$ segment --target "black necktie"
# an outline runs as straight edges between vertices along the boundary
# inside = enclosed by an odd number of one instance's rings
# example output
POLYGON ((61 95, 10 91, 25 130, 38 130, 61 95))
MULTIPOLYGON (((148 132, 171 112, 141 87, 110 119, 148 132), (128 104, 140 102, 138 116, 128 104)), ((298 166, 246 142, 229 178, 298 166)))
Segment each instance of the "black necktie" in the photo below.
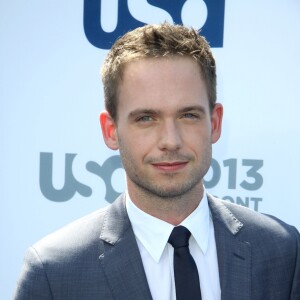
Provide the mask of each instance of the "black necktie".
POLYGON ((201 300, 201 295, 199 277, 197 267, 193 258, 190 253, 189 248, 189 239, 191 235, 190 231, 186 228, 182 226, 174 227, 168 241, 174 248, 174 271, 176 291, 176 300, 201 300))

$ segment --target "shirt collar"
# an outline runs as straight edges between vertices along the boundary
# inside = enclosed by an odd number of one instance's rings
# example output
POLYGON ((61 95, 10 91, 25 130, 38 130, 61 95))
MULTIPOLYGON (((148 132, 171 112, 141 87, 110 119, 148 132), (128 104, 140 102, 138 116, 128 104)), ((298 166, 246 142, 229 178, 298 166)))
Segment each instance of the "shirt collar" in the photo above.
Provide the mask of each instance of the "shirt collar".
MULTIPOLYGON (((154 217, 144 212, 135 205, 130 198, 128 192, 126 192, 126 209, 136 237, 150 254, 154 260, 158 263, 164 250, 174 226, 164 221, 154 217)), ((201 249, 203 253, 206 253, 208 247, 209 231, 209 211, 208 202, 205 190, 204 189, 203 197, 198 206, 180 225, 184 226, 188 228, 196 242, 201 249)))

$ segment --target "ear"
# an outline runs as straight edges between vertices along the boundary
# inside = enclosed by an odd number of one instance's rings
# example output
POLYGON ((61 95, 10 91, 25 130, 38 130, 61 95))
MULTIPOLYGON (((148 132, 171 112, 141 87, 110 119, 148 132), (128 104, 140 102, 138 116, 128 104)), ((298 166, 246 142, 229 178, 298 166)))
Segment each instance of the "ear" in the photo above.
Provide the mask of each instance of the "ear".
POLYGON ((222 104, 218 103, 216 103, 212 112, 211 119, 212 130, 212 134, 211 139, 212 143, 216 143, 219 139, 221 135, 222 124, 223 112, 223 108, 222 104))
POLYGON ((114 150, 118 150, 118 146, 117 129, 116 124, 115 122, 107 111, 104 111, 100 113, 100 118, 99 116, 102 133, 105 144, 111 149, 114 150))

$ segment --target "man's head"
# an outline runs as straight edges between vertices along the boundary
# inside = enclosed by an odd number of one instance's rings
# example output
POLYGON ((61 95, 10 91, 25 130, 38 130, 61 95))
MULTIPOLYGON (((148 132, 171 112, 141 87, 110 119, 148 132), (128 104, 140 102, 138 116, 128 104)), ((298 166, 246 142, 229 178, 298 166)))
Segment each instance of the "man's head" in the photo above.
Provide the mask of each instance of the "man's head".
POLYGON ((118 98, 119 86, 122 79, 125 66, 129 63, 138 60, 148 58, 157 58, 178 56, 179 57, 189 57, 193 59, 197 62, 202 77, 205 83, 208 95, 210 111, 211 113, 216 102, 216 68, 214 59, 209 46, 205 39, 201 36, 193 29, 189 29, 183 26, 165 23, 160 25, 148 25, 136 29, 126 34, 115 42, 104 63, 102 70, 102 77, 104 88, 106 110, 108 111, 114 121, 117 121, 118 115, 118 98))
POLYGON ((207 43, 195 31, 176 25, 163 24, 143 27, 127 34, 114 45, 105 63, 103 71, 106 105, 107 111, 103 111, 100 115, 100 122, 105 143, 111 149, 115 150, 119 149, 121 158, 126 174, 128 191, 132 198, 183 199, 193 195, 192 208, 199 202, 199 196, 203 191, 202 180, 210 165, 212 145, 220 138, 223 109, 221 104, 216 103, 216 85, 215 64, 207 43))

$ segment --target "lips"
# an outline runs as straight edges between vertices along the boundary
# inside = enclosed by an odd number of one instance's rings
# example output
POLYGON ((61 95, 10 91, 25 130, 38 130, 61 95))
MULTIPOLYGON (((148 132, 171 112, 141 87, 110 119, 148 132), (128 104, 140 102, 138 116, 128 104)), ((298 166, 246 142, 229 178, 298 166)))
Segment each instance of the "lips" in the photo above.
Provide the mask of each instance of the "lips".
POLYGON ((170 172, 178 171, 182 169, 186 166, 188 162, 184 161, 180 161, 176 162, 165 162, 153 163, 152 166, 161 171, 170 172))

